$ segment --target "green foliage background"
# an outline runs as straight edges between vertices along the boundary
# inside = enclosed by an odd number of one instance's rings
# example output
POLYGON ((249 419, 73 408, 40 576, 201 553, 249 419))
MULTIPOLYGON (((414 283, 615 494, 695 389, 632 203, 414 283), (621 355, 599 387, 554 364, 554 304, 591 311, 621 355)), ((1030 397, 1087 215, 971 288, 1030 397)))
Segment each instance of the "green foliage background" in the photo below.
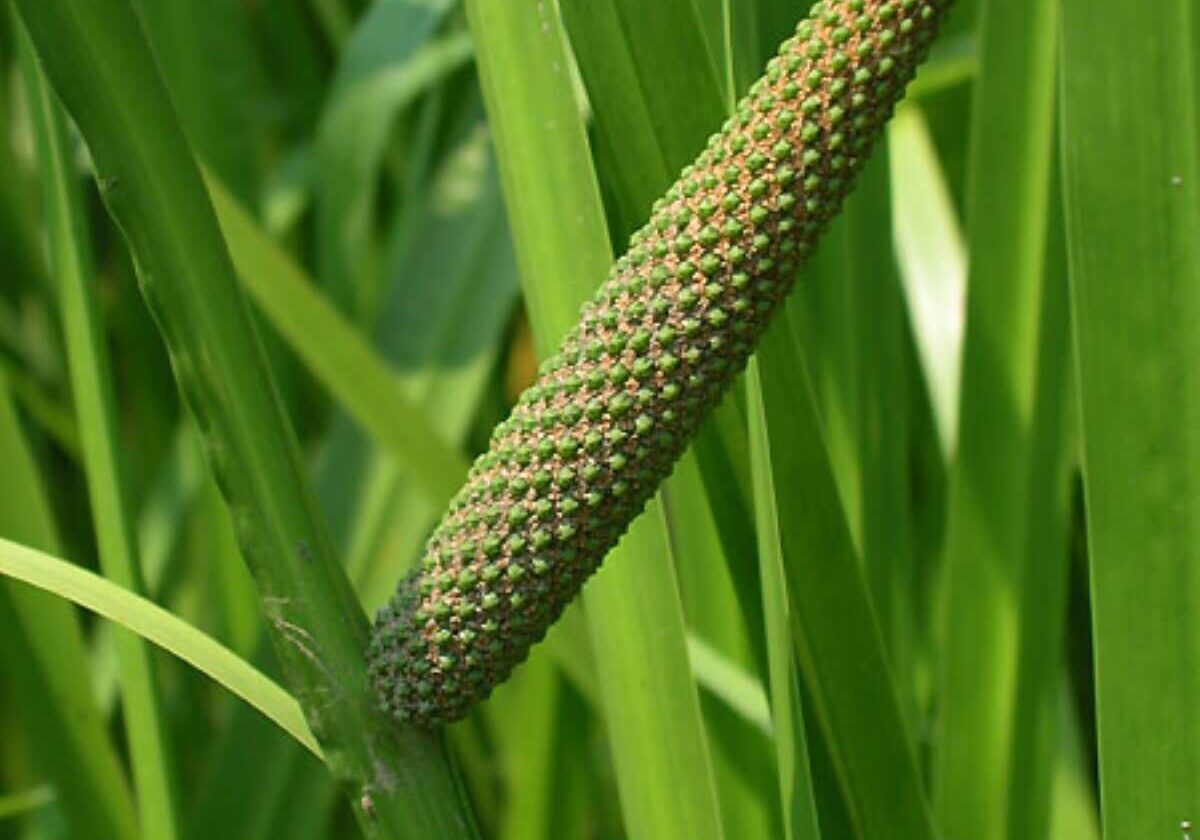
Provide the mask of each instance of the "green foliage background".
POLYGON ((1200 817, 1200 172, 1197 14, 1189 0, 1131 4, 1077 0, 962 0, 871 165, 745 376, 580 600, 509 683, 446 734, 392 730, 366 688, 361 657, 369 613, 386 599, 491 430, 679 168, 690 160, 809 4, 795 0, 11 0, 0 17, 0 838, 498 838, 1032 840, 1183 838, 1200 817))

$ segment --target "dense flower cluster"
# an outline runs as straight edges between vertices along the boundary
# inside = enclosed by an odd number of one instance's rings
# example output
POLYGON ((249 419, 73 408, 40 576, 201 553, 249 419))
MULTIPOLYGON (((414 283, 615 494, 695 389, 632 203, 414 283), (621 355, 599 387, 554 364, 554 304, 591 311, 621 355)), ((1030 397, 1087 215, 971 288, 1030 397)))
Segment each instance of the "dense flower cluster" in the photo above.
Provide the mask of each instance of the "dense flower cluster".
POLYGON ((949 0, 831 0, 816 4, 724 126, 660 201, 562 345, 496 432, 428 543, 426 554, 377 617, 369 656, 371 675, 384 706, 398 719, 428 727, 459 718, 510 674, 570 602, 671 470, 705 415, 740 371, 829 219, 834 215, 933 38, 949 0))

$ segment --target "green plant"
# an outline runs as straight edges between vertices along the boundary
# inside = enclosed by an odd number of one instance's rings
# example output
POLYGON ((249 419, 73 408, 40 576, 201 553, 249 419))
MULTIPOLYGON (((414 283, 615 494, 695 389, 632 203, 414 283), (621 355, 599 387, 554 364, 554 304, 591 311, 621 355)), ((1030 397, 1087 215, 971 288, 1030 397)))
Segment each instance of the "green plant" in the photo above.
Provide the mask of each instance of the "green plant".
MULTIPOLYGON (((796 231, 797 278, 771 266, 781 300, 754 287, 734 296, 724 213, 750 228, 753 199, 717 210, 718 305, 694 275, 694 311, 730 314, 720 331, 701 316, 699 370, 740 367, 740 350, 709 354, 711 337, 754 343, 751 361, 710 410, 702 387, 687 418, 655 396, 623 418, 628 470, 639 417, 693 436, 654 453, 645 488, 658 490, 528 657, 460 720, 431 730, 388 714, 368 676, 369 621, 420 560, 450 501, 499 426, 514 440, 562 440, 567 427, 516 429, 510 416, 548 418, 567 404, 520 396, 580 341, 580 306, 606 340, 658 296, 675 333, 685 333, 683 286, 672 276, 650 296, 654 254, 635 267, 629 242, 656 243, 655 206, 682 171, 746 128, 765 153, 780 137, 737 124, 739 104, 814 2, 792 0, 13 0, 0 20, 0 578, 0 838, 184 837, 559 840, 1093 840, 1185 835, 1200 813, 1196 528, 1200 202, 1194 3, 1176 0, 1111 7, 1079 0, 959 0, 816 248, 796 231), (738 335, 732 313, 740 297, 775 308, 738 335)), ((623 350, 630 399, 637 360, 680 359, 668 383, 690 396, 684 334, 675 349, 623 350)), ((625 516, 606 494, 593 546, 579 539, 581 578, 625 516)), ((689 265, 710 253, 691 219, 689 265)), ((607 439, 593 484, 610 488, 607 439)), ((676 209, 710 210, 676 185, 676 209)))
POLYGON ((422 565, 406 578, 376 620, 370 655, 372 677, 387 708, 399 720, 427 726, 461 718, 519 663, 596 569, 691 442, 703 419, 739 373, 830 218, 836 213, 933 38, 949 4, 939 2, 846 0, 816 4, 726 124, 660 202, 556 354, 542 364, 539 381, 523 393, 512 415, 498 429, 430 541, 422 565))

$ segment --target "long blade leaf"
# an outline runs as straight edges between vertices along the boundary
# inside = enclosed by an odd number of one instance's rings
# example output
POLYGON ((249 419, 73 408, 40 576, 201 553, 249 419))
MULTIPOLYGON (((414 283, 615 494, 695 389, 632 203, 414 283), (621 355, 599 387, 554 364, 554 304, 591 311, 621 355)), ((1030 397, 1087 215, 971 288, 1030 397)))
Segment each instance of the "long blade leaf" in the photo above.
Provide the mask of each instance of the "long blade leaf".
MULTIPOLYGON (((471 0, 467 8, 493 130, 527 303, 539 348, 545 354, 575 321, 578 307, 606 275, 612 256, 598 188, 571 81, 561 26, 551 5, 531 0, 505 4, 471 0)), ((709 755, 687 651, 682 609, 657 517, 643 516, 637 521, 584 594, 628 833, 639 840, 720 838, 721 824, 709 755)))
POLYGON ((264 715, 320 759, 322 754, 295 699, 276 683, 215 640, 152 602, 84 569, 34 549, 0 538, 0 574, 50 593, 87 609, 114 622, 192 665, 264 715))
MULTIPOLYGON (((96 282, 79 186, 75 177, 60 104, 51 97, 28 41, 22 38, 22 61, 38 144, 38 158, 46 209, 50 264, 58 286, 73 393, 78 414, 88 492, 101 566, 106 577, 135 592, 144 591, 143 573, 127 498, 129 494, 118 436, 113 383, 105 327, 95 295, 96 282)), ((147 647, 131 634, 117 634, 115 644, 126 730, 143 832, 169 840, 180 836, 173 748, 169 738, 158 677, 147 647)))
POLYGON ((50 78, 89 144, 103 196, 135 256, 143 291, 158 320, 182 390, 206 440, 207 450, 236 523, 243 555, 256 579, 285 676, 364 827, 378 836, 472 838, 475 830, 439 735, 395 727, 383 715, 368 684, 363 653, 368 632, 367 621, 339 564, 299 460, 295 436, 284 415, 203 182, 128 0, 19 0, 17 5, 50 78))
POLYGON ((1200 821, 1200 626, 1195 617, 1200 595, 1200 213, 1200 106, 1198 98, 1197 8, 1188 0, 1110 6, 1100 15, 1092 3, 1064 0, 1062 97, 1068 233, 1082 416, 1083 460, 1091 567, 1100 773, 1104 836, 1116 840, 1161 835, 1194 836, 1200 821))

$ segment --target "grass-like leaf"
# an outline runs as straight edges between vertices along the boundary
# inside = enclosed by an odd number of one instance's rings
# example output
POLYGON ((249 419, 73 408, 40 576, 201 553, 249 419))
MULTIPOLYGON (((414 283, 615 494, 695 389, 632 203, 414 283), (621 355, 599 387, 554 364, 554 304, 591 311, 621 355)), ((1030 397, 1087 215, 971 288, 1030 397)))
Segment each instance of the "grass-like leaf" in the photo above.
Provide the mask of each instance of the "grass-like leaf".
MULTIPOLYGON (((546 4, 525 0, 502 7, 488 2, 469 2, 467 6, 497 150, 526 295, 538 348, 545 354, 575 321, 579 306, 606 275, 612 256, 599 193, 571 82, 560 24, 546 4), (547 124, 557 127, 552 142, 545 142, 547 124)), ((594 650, 628 833, 634 838, 705 838, 721 836, 720 816, 696 690, 688 662, 682 610, 658 523, 652 515, 640 517, 584 594, 594 650)))
POLYGON ((1200 824, 1200 634, 1195 616, 1200 590, 1200 254, 1200 101, 1197 97, 1198 44, 1196 6, 1183 0, 1109 9, 1101 16, 1090 3, 1063 0, 1062 87, 1066 202, 1082 423, 1083 458, 1095 631, 1096 695, 1104 837, 1189 834, 1200 824))
POLYGON ((786 840, 819 840, 822 836, 814 789, 804 706, 801 692, 799 663, 792 637, 791 611, 779 528, 778 507, 758 362, 753 360, 748 377, 748 414, 759 545, 761 549, 760 564, 768 655, 770 702, 778 771, 778 785, 786 840))
MULTIPOLYGON (((106 578, 137 593, 144 591, 143 573, 127 499, 129 494, 118 436, 111 367, 107 351, 107 336, 95 294, 96 281, 78 182, 59 104, 48 90, 30 45, 22 40, 23 69, 38 146, 38 164, 43 187, 50 266, 58 286, 74 400, 79 417, 83 459, 100 563, 106 578)), ((143 832, 169 840, 180 837, 175 760, 165 721, 158 678, 148 648, 131 634, 117 634, 114 642, 134 780, 143 832)))
MULTIPOLYGON (((93 694, 93 686, 82 634, 73 611, 54 597, 11 582, 0 583, 0 655, 8 673, 23 675, 10 689, 14 715, 41 746, 38 765, 57 791, 57 800, 69 825, 81 832, 88 831, 117 840, 134 840, 138 835, 134 803, 116 750, 110 740, 93 694)), ((6 466, 6 479, 0 487, 0 535, 56 551, 57 541, 46 497, 15 412, 0 382, 0 459, 6 466)))
POLYGON ((0 539, 0 574, 50 593, 104 617, 188 663, 255 708, 319 758, 323 755, 295 699, 282 688, 244 660, 207 635, 150 601, 84 569, 26 546, 0 539))
MULTIPOLYGON (((613 241, 623 243, 644 220, 653 201, 669 187, 675 174, 690 162, 727 111, 733 96, 710 58, 712 43, 706 40, 711 16, 721 17, 721 4, 707 3, 705 13, 690 0, 677 0, 649 5, 616 0, 592 2, 566 1, 562 12, 595 118, 597 169, 612 186, 606 194, 613 241), (691 104, 685 119, 679 119, 674 105, 685 92, 691 104), (641 77, 659 80, 653 85, 639 84, 641 77)), ((682 480, 668 480, 666 487, 678 499, 688 493, 700 495, 689 508, 713 519, 721 545, 704 549, 724 556, 742 614, 742 635, 749 639, 759 669, 765 665, 760 629, 762 611, 754 566, 744 560, 755 555, 744 425, 736 393, 706 422, 691 449, 704 482, 689 489, 682 480)))
POLYGON ((374 306, 370 294, 378 285, 373 266, 372 217, 378 189, 378 175, 397 113, 439 78, 458 67, 470 53, 470 44, 462 32, 437 41, 433 39, 451 4, 446 0, 394 0, 375 4, 358 23, 343 52, 316 136, 318 241, 320 257, 319 280, 340 309, 357 321, 368 317, 374 306))
POLYGON ((957 445, 962 348, 966 291, 966 248, 946 181, 919 105, 901 105, 889 128, 889 150, 891 159, 894 238, 909 315, 944 457, 951 461, 957 445))
POLYGON ((244 288, 297 355, 348 411, 396 460, 400 468, 419 481, 432 502, 443 505, 459 487, 467 472, 466 460, 446 443, 423 411, 408 398, 396 376, 346 320, 316 289, 297 265, 261 231, 249 215, 220 183, 210 178, 208 184, 217 215, 244 288), (310 340, 320 335, 320 342, 310 340))
POLYGON ((243 554, 256 578, 285 676, 357 811, 380 832, 400 837, 473 837, 474 830, 440 740, 435 734, 396 730, 380 713, 366 679, 363 657, 367 628, 359 605, 339 565, 299 461, 295 437, 284 415, 203 182, 128 0, 22 2, 17 4, 48 74, 89 145, 104 199, 131 247, 145 295, 158 319, 182 390, 197 420, 216 474, 233 513, 243 554))
POLYGON ((0 796, 0 820, 19 816, 46 806, 55 801, 55 791, 47 785, 29 790, 0 796))
POLYGON ((970 258, 957 454, 951 473, 945 556, 946 618, 939 701, 941 705, 934 774, 935 805, 944 833, 997 840, 1005 834, 1020 638, 1022 581, 1028 523, 1027 492, 1032 469, 1032 425, 1039 360, 1040 318, 1050 201, 1056 22, 1056 4, 1043 0, 983 4, 980 70, 975 80, 967 223, 970 258))
MULTIPOLYGON (((795 373, 804 369, 788 315, 765 335, 759 352, 764 448, 759 458, 769 463, 772 491, 777 511, 804 512, 780 519, 778 536, 789 603, 788 615, 795 652, 816 708, 854 826, 861 838, 886 836, 908 840, 930 840, 935 834, 885 652, 884 643, 841 504, 815 406, 806 379, 795 382, 795 373)), ((773 678, 787 679, 785 669, 775 669, 773 678)), ((779 698, 786 686, 772 692, 779 698)))

